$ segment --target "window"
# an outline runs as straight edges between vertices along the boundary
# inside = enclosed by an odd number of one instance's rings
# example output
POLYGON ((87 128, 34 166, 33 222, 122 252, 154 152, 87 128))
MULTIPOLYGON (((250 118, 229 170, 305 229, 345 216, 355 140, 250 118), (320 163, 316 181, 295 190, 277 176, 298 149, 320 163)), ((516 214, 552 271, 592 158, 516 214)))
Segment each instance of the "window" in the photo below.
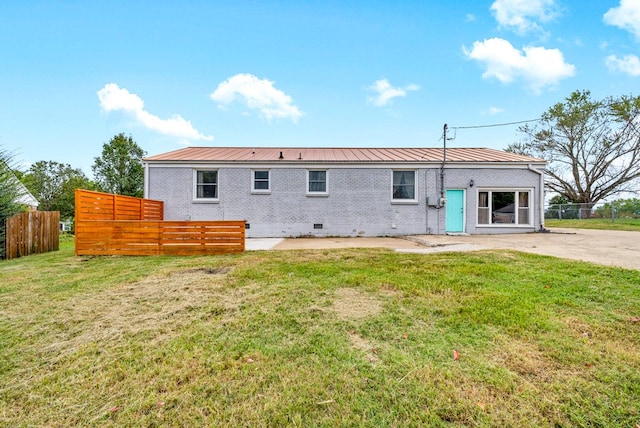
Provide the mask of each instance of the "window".
POLYGON ((196 199, 218 199, 218 170, 194 170, 195 178, 195 191, 196 199))
POLYGON ((308 183, 307 188, 307 192, 310 194, 327 194, 327 170, 309 170, 307 173, 307 179, 308 183))
POLYGON ((518 224, 530 224, 529 213, 530 212, 529 207, 529 192, 518 192, 518 224))
POLYGON ((526 190, 520 191, 511 191, 490 190, 486 191, 479 191, 478 196, 478 224, 510 224, 527 225, 531 224, 530 213, 530 191, 526 190))
POLYGON ((270 191, 270 170, 253 170, 252 173, 252 191, 257 192, 265 192, 265 193, 270 191))
POLYGON ((392 198, 395 200, 415 200, 415 179, 416 171, 404 171, 393 171, 392 198))

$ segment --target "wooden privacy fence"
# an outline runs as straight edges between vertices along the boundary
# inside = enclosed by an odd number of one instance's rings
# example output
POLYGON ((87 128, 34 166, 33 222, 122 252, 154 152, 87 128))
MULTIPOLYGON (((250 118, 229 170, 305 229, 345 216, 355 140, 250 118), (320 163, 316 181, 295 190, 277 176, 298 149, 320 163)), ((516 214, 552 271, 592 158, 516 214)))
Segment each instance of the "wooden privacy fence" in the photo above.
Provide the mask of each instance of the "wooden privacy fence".
POLYGON ((96 220, 76 223, 76 255, 196 255, 238 252, 244 251, 245 233, 245 221, 142 221, 120 220, 116 221, 96 220))
POLYGON ((245 221, 163 221, 163 202, 145 199, 126 197, 82 190, 76 190, 76 215, 75 234, 76 255, 199 255, 244 252, 245 247, 245 221))
POLYGON ((4 249, 4 259, 11 259, 34 254, 56 251, 59 249, 59 235, 60 213, 56 211, 29 211, 12 216, 5 220, 4 249))
POLYGON ((154 200, 90 191, 80 189, 76 189, 75 194, 75 221, 80 222, 90 220, 163 220, 164 206, 163 202, 154 200))

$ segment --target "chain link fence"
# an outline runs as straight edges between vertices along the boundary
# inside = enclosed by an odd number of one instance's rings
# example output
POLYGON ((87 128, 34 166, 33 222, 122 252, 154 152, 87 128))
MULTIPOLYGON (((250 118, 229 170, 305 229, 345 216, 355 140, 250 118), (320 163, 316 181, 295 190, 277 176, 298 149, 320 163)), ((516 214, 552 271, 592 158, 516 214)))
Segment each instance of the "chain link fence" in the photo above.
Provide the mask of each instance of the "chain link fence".
POLYGON ((558 204, 548 204, 545 208, 545 219, 592 219, 596 218, 605 219, 619 219, 640 218, 640 208, 626 204, 618 203, 615 200, 612 204, 608 202, 595 204, 580 203, 558 204))

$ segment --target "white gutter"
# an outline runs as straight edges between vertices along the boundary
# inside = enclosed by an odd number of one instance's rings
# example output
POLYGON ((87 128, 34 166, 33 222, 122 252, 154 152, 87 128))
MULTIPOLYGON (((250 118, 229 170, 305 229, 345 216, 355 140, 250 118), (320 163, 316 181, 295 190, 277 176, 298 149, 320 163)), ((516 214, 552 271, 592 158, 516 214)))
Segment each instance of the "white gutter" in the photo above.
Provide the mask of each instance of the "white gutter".
POLYGON ((540 178, 539 189, 539 201, 540 229, 539 231, 542 232, 544 231, 544 170, 540 171, 541 170, 536 169, 530 164, 528 164, 528 169, 533 172, 539 174, 540 178))

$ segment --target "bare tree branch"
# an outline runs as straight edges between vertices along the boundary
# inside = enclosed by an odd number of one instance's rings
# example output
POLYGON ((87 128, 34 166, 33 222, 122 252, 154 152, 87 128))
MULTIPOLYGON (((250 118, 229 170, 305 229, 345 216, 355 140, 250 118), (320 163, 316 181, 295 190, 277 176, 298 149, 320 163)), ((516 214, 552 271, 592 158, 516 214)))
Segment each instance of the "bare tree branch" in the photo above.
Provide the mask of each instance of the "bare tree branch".
POLYGON ((625 191, 637 192, 640 179, 640 97, 624 96, 617 98, 611 97, 601 101, 592 100, 590 91, 574 91, 564 101, 549 108, 535 125, 526 125, 518 128, 523 137, 520 142, 510 145, 506 150, 546 159, 548 163, 546 187, 550 190, 557 193, 572 202, 593 204, 612 195, 625 191))

